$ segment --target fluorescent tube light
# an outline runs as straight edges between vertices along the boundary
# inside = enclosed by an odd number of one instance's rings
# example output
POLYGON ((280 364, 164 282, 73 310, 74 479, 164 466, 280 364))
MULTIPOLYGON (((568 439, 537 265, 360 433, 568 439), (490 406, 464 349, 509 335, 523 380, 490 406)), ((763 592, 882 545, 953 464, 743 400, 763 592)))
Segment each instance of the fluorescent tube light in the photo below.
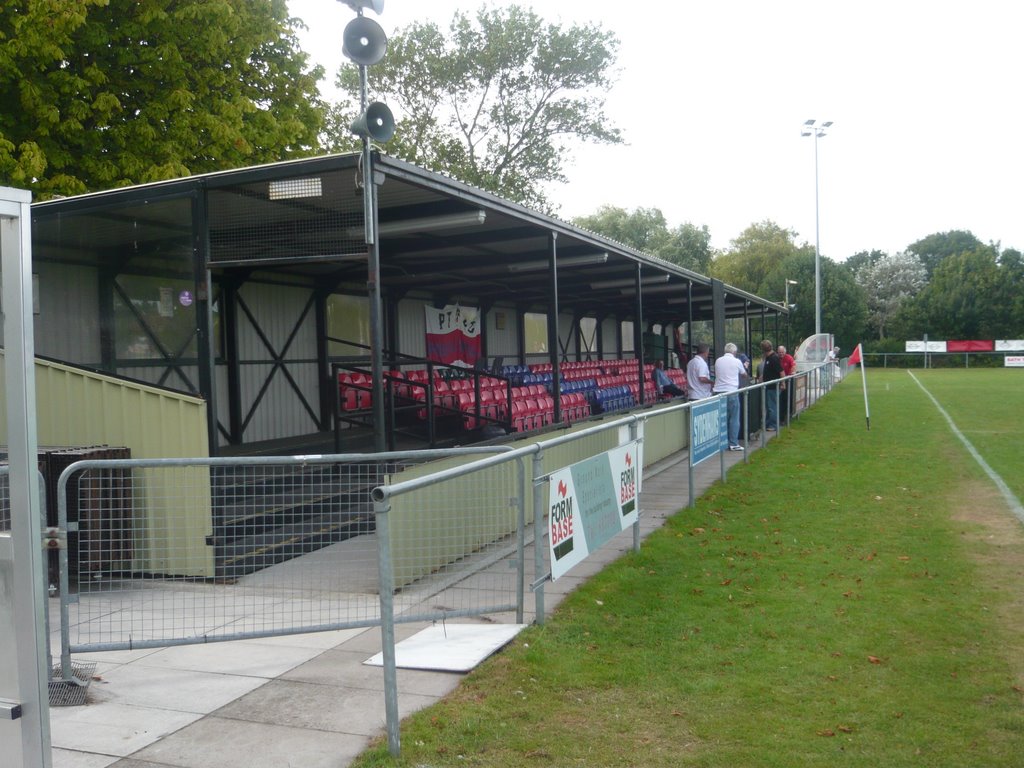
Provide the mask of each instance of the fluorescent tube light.
MULTIPOLYGON (((685 291, 685 286, 680 283, 675 285, 664 285, 643 289, 645 288, 641 288, 643 295, 671 293, 680 293, 685 291)), ((633 287, 620 289, 621 295, 635 295, 637 290, 633 287)))
MULTIPOLYGON (((599 253, 597 254, 588 254, 556 258, 556 264, 558 268, 601 264, 608 262, 608 253, 599 253)), ((541 259, 522 262, 513 262, 507 265, 508 271, 513 272, 542 271, 549 268, 549 259, 541 259)))
MULTIPOLYGON (((378 226, 378 233, 382 235, 396 235, 432 231, 484 224, 486 217, 486 211, 479 209, 471 211, 428 217, 381 223, 378 226)), ((362 233, 362 228, 358 228, 358 232, 362 233)))
MULTIPOLYGON (((635 287, 635 278, 625 278, 593 282, 590 284, 593 289, 635 287)), ((641 285, 653 285, 667 283, 671 275, 665 274, 660 276, 645 277, 641 279, 641 285)))

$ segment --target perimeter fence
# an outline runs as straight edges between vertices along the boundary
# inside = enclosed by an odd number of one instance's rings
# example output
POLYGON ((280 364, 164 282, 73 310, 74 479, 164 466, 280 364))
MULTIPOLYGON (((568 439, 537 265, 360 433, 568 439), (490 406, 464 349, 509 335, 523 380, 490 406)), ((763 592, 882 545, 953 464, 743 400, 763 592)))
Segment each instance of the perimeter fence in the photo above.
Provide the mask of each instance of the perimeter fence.
MULTIPOLYGON (((53 673, 71 686, 82 681, 70 659, 74 653, 183 645, 361 627, 381 626, 389 742, 397 755, 397 691, 394 667, 394 628, 397 623, 503 615, 523 623, 527 593, 533 591, 535 621, 544 621, 544 584, 551 579, 546 550, 547 478, 552 472, 637 440, 645 467, 688 448, 690 403, 672 399, 618 418, 610 416, 535 435, 515 443, 440 450, 322 456, 74 461, 57 480, 59 580, 50 590, 59 594, 60 660, 53 673)), ((785 386, 761 384, 742 389, 746 436, 766 442, 760 419, 771 397, 777 400, 780 430, 839 382, 846 368, 827 363, 784 380, 785 386)), ((633 527, 634 546, 639 548, 639 523, 633 527)))
POLYGON ((912 368, 1001 368, 1005 365, 1004 360, 1006 353, 1000 352, 879 352, 863 354, 865 364, 870 367, 895 368, 901 369, 912 368))

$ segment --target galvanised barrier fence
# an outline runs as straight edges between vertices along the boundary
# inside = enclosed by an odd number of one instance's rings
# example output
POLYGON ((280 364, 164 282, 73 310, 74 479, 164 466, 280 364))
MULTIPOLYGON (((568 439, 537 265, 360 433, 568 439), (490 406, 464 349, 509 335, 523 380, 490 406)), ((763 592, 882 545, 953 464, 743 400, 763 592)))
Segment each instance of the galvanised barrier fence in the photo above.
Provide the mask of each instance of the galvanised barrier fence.
MULTIPOLYGON (((645 465, 687 447, 691 403, 673 401, 618 418, 584 423, 511 446, 488 446, 428 451, 285 457, 78 461, 65 468, 57 483, 59 526, 69 545, 60 551, 61 677, 74 681, 71 653, 191 644, 360 627, 381 626, 389 744, 396 755, 399 747, 394 639, 396 623, 507 613, 523 621, 526 590, 533 590, 535 621, 544 622, 544 584, 551 578, 544 548, 547 477, 556 470, 635 439, 641 443, 645 465)), ((783 380, 786 386, 759 384, 741 390, 747 422, 743 432, 749 444, 755 432, 766 442, 760 421, 769 397, 788 400, 789 407, 780 411, 779 430, 830 390, 845 373, 845 366, 825 364, 783 380)), ((634 547, 639 547, 639 523, 634 528, 634 547)))
MULTIPOLYGON (((66 531, 69 545, 60 555, 61 670, 68 674, 71 653, 192 644, 378 625, 379 621, 378 576, 379 546, 370 492, 393 476, 427 461, 510 451, 505 446, 324 456, 78 461, 65 468, 58 481, 60 529, 66 531)), ((499 485, 480 490, 482 500, 474 527, 457 533, 464 556, 458 561, 430 556, 453 536, 436 524, 423 531, 424 550, 416 562, 402 563, 408 585, 398 600, 403 607, 417 605, 427 593, 450 608, 444 615, 485 613, 516 608, 517 574, 510 571, 499 592, 506 599, 481 605, 478 594, 463 594, 458 577, 489 557, 505 556, 512 546, 509 503, 515 496, 514 475, 499 485)))

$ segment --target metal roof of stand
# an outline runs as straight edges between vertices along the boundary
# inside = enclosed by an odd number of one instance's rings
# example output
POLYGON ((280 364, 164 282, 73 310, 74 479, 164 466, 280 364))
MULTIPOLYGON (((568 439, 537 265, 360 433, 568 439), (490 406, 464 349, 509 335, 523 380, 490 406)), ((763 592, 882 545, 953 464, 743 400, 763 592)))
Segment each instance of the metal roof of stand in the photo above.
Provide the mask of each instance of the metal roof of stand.
MULTIPOLYGON (((642 312, 646 323, 713 319, 713 279, 445 176, 384 155, 375 155, 373 166, 378 185, 381 290, 384 296, 399 297, 409 294, 473 297, 485 306, 506 301, 525 308, 547 306, 551 293, 550 254, 555 236, 559 305, 578 314, 613 315, 627 320, 636 316, 638 285, 642 295, 642 312)), ((97 217, 64 219, 58 236, 57 228, 36 228, 34 246, 46 258, 75 241, 84 244, 73 259, 95 260, 139 242, 177 239, 190 223, 177 219, 172 207, 152 205, 154 201, 207 194, 205 213, 209 234, 209 268, 267 269, 307 277, 321 284, 366 282, 367 248, 363 240, 363 207, 358 154, 345 153, 207 174, 38 203, 32 207, 36 215, 107 210, 98 229, 97 217), (77 225, 89 229, 78 239, 67 231, 77 225)), ((727 285, 722 286, 726 319, 761 312, 786 313, 780 305, 727 285)))

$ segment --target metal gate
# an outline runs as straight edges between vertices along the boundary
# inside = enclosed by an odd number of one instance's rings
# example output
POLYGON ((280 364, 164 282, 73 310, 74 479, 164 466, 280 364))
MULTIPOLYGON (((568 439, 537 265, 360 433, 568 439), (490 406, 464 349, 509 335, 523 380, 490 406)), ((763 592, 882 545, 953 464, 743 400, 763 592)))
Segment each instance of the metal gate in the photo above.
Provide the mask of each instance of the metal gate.
MULTIPOLYGON (((376 454, 282 457, 81 461, 66 467, 58 482, 60 528, 67 533, 68 547, 61 550, 60 585, 61 671, 66 680, 71 673, 70 653, 169 646, 372 626, 380 624, 379 563, 393 541, 378 538, 370 491, 397 478, 426 471, 440 460, 464 461, 467 457, 507 452, 506 446, 376 454)), ((419 563, 404 563, 395 596, 396 621, 422 620, 425 616, 476 615, 522 609, 521 476, 512 461, 510 471, 488 477, 488 488, 450 485, 444 492, 453 505, 476 496, 473 523, 460 519, 458 531, 445 532, 441 509, 415 508, 400 535, 418 543, 419 563), (508 558, 507 576, 486 590, 467 586, 465 580, 483 561, 508 558), (437 549, 446 539, 458 545, 443 551, 437 549)))

